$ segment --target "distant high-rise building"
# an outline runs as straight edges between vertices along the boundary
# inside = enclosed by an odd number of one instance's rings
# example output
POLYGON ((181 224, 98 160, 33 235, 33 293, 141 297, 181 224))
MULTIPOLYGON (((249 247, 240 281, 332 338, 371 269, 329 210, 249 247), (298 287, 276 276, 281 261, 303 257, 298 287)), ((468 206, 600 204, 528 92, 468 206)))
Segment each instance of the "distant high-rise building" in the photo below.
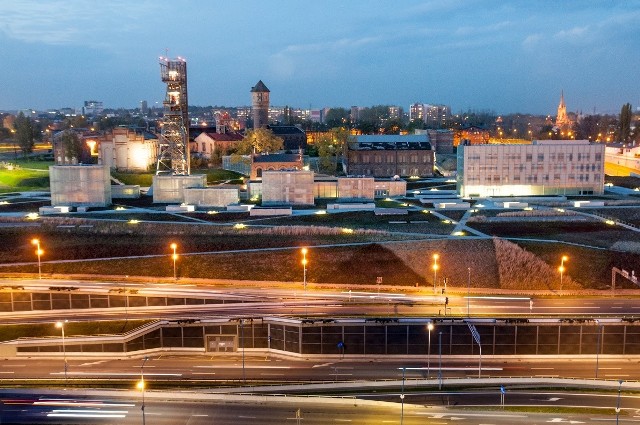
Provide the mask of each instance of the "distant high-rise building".
POLYGON ((146 100, 142 100, 140 103, 140 108, 141 114, 146 115, 148 112, 148 104, 146 100))
POLYGON ((360 109, 358 106, 351 106, 350 111, 350 120, 352 124, 356 123, 359 119, 359 115, 360 109))
POLYGON ((402 108, 401 108, 397 106, 390 106, 389 109, 389 117, 392 119, 400 119, 402 115, 402 108))
POLYGON ((416 120, 424 120, 425 112, 424 114, 424 109, 425 105, 420 103, 415 103, 409 106, 409 117, 411 121, 416 120))
POLYGON ((564 132, 570 130, 572 123, 567 114, 566 109, 566 105, 564 99, 563 91, 562 91, 559 105, 557 111, 556 121, 556 125, 560 131, 564 132))
POLYGON ((415 104, 410 105, 409 114, 410 120, 422 120, 427 126, 434 127, 442 127, 451 117, 451 107, 445 105, 414 103, 415 104))
POLYGON ((253 128, 256 129, 266 127, 268 123, 269 106, 270 100, 269 102, 270 91, 262 81, 260 80, 255 86, 251 88, 252 100, 252 108, 253 128))
POLYGON ((324 110, 320 109, 316 110, 310 110, 310 120, 313 122, 322 123, 324 120, 324 110))
POLYGON ((91 100, 89 101, 84 101, 84 105, 82 109, 82 113, 85 115, 97 115, 102 114, 103 110, 104 110, 103 106, 103 102, 99 101, 91 100))

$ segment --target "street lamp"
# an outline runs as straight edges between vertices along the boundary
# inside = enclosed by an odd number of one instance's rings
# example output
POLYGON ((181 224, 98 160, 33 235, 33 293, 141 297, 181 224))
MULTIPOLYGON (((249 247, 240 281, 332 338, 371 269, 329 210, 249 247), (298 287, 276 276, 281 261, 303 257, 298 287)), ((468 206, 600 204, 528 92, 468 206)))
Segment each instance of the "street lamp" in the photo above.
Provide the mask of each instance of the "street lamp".
POLYGON ((402 382, 400 400, 401 398, 401 418, 400 425, 403 425, 404 411, 404 400, 405 396, 404 394, 405 374, 406 369, 404 366, 402 369, 402 382))
POLYGON ((598 377, 599 363, 599 355, 602 350, 602 346, 601 339, 602 337, 603 325, 601 324, 596 320, 597 328, 597 339, 596 356, 595 375, 595 379, 599 378, 598 377))
POLYGON ((68 365, 66 355, 65 336, 65 332, 64 327, 68 320, 63 321, 59 321, 55 323, 56 328, 60 328, 61 329, 62 341, 63 355, 64 365, 64 370, 65 384, 67 380, 67 375, 68 365))
POLYGON ((439 256, 439 254, 435 253, 437 254, 433 254, 433 258, 434 262, 432 267, 434 272, 434 276, 433 283, 434 293, 436 293, 436 292, 437 272, 439 268, 438 262, 439 256))
POLYGON ((617 401, 617 405, 615 410, 616 412, 616 425, 620 424, 619 423, 620 403, 621 390, 621 386, 623 382, 623 380, 619 380, 619 387, 617 401))
POLYGON ((566 270, 566 269, 564 265, 565 261, 568 261, 568 257, 565 255, 563 255, 561 259, 561 264, 558 269, 558 270, 560 274, 560 290, 562 290, 563 286, 563 275, 566 270))
POLYGON ((439 332, 439 370, 438 374, 439 382, 439 388, 441 391, 442 387, 442 332, 439 332))
POLYGON ((467 316, 470 317, 470 288, 471 274, 471 270, 469 266, 468 269, 468 280, 467 284, 468 288, 467 303, 467 316))
POLYGON ((38 269, 39 279, 42 279, 41 268, 41 257, 44 252, 43 251, 40 246, 40 242, 39 239, 34 239, 30 242, 37 247, 36 249, 36 253, 38 260, 38 269))
POLYGON ((303 266, 303 288, 306 292, 307 280, 306 278, 307 274, 307 265, 308 261, 306 257, 308 251, 309 250, 305 247, 301 249, 301 252, 303 257, 301 262, 303 266))
POLYGON ((137 384, 137 388, 141 390, 142 396, 142 404, 141 409, 142 413, 143 425, 145 425, 145 386, 146 388, 144 377, 144 367, 149 358, 145 356, 141 365, 141 378, 139 382, 137 384))
POLYGON ((178 258, 178 256, 176 252, 177 248, 177 244, 175 243, 171 243, 170 247, 173 251, 172 257, 173 263, 173 274, 174 280, 177 280, 176 266, 176 262, 178 258))
POLYGON ((428 343, 427 364, 427 377, 429 380, 430 376, 430 356, 431 336, 431 332, 434 328, 433 322, 429 322, 427 326, 428 332, 428 343))

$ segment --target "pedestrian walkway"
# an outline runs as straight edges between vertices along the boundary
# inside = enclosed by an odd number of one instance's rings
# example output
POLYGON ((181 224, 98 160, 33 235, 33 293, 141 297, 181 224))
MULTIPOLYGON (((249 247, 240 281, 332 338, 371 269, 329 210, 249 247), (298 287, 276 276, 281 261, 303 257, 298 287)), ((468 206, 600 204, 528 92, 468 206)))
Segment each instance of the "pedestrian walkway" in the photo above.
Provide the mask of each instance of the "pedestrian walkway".
MULTIPOLYGON (((467 220, 471 217, 471 209, 468 209, 464 214, 462 218, 456 223, 456 225, 450 234, 455 235, 459 232, 466 232, 474 234, 476 236, 490 238, 490 236, 470 227, 466 225, 467 220)), ((435 210, 432 210, 431 213, 436 216, 444 220, 451 220, 451 218, 446 216, 435 210)))

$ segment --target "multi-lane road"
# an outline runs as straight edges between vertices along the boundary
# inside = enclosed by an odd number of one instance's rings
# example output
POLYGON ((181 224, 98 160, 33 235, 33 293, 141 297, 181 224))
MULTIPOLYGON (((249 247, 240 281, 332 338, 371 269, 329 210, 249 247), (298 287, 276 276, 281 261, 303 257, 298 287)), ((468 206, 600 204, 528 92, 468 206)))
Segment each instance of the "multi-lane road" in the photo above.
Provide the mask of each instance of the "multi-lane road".
MULTIPOLYGON (((198 285, 109 282, 14 280, 0 281, 2 287, 20 287, 23 292, 47 290, 51 287, 74 288, 72 292, 107 294, 116 289, 133 291, 138 295, 178 297, 205 297, 231 300, 235 302, 222 304, 182 305, 166 306, 161 309, 129 306, 125 314, 137 317, 164 318, 214 314, 220 316, 256 315, 371 316, 428 316, 519 317, 523 316, 546 317, 624 317, 640 316, 640 297, 614 297, 609 293, 588 298, 571 296, 534 296, 474 295, 467 297, 465 293, 434 294, 429 291, 406 293, 376 292, 365 292, 349 290, 303 290, 292 283, 292 289, 272 288, 240 288, 198 285)), ((57 318, 72 317, 79 320, 123 315, 123 308, 92 310, 56 310, 57 318)), ((41 317, 51 318, 51 312, 33 311, 0 313, 5 321, 19 321, 41 317)))
MULTIPOLYGON (((413 360, 374 358, 335 360, 330 361, 297 359, 293 360, 267 356, 245 355, 244 362, 240 353, 214 357, 201 355, 187 356, 153 356, 145 363, 144 374, 151 382, 196 383, 203 385, 248 385, 253 386, 280 382, 293 383, 334 383, 394 380, 400 380, 404 371, 407 381, 430 379, 436 383, 439 373, 444 378, 478 378, 478 357, 454 360, 443 356, 441 362, 436 354, 429 359, 413 360)), ((510 357, 482 359, 481 378, 501 378, 512 377, 543 378, 556 377, 582 379, 595 379, 597 374, 598 379, 634 381, 640 380, 640 358, 601 358, 597 361, 591 358, 576 359, 571 357, 542 359, 510 357)), ((140 378, 142 359, 82 359, 68 358, 67 378, 72 381, 100 380, 126 386, 140 378)), ((64 378, 64 362, 62 358, 47 359, 37 358, 4 359, 0 367, 0 378, 6 383, 19 384, 24 380, 44 379, 62 382, 64 378)))
MULTIPOLYGON (((504 397, 504 410, 499 393, 486 391, 405 394, 404 404, 365 400, 366 394, 356 394, 352 397, 339 399, 262 396, 210 396, 206 394, 146 392, 143 405, 142 392, 48 391, 9 391, 0 392, 2 410, 0 416, 2 423, 27 424, 143 424, 147 421, 156 425, 182 424, 195 425, 216 424, 220 425, 253 424, 338 424, 361 425, 382 424, 448 424, 452 423, 486 425, 544 424, 548 423, 583 424, 613 423, 616 419, 615 407, 620 403, 621 424, 637 423, 639 419, 640 400, 637 395, 626 394, 619 398, 617 393, 559 393, 551 391, 507 391, 504 397), (526 406, 544 406, 541 414, 526 406)), ((391 395, 399 399, 400 393, 391 395)))
MULTIPOLYGON (((362 424, 382 423, 429 424, 465 423, 482 425, 565 423, 603 423, 615 421, 614 405, 622 399, 622 423, 640 423, 640 402, 635 395, 624 392, 621 399, 615 390, 604 393, 533 392, 517 388, 512 377, 602 379, 612 382, 640 380, 640 359, 633 357, 585 356, 581 358, 484 357, 480 371, 478 358, 455 359, 433 355, 419 359, 371 359, 292 360, 265 355, 259 357, 249 352, 214 356, 152 356, 144 365, 147 398, 143 418, 140 392, 94 396, 61 390, 48 394, 19 394, 7 389, 2 396, 0 423, 95 423, 132 424, 147 420, 155 424, 183 424, 292 423, 320 424, 333 423, 362 424), (259 392, 265 393, 251 401, 235 399, 227 401, 182 399, 158 391, 162 385, 177 385, 225 388, 211 391, 228 393, 259 392), (291 393, 314 395, 347 393, 341 387, 349 383, 375 383, 358 389, 348 388, 348 403, 326 404, 326 398, 278 399, 265 394, 279 391, 273 384, 302 384, 298 390, 286 389, 291 393), (439 379, 476 378, 480 372, 482 378, 495 377, 485 390, 461 391, 438 390, 439 379), (506 386, 505 406, 548 406, 548 413, 502 410, 478 411, 479 406, 496 406, 501 402, 500 385, 506 386), (311 383, 324 384, 326 388, 310 387, 311 383), (403 409, 400 393, 405 395, 403 409)), ((571 317, 616 318, 639 315, 640 298, 602 296, 586 298, 550 295, 529 297, 476 294, 468 298, 464 292, 433 294, 428 291, 404 293, 333 290, 304 290, 293 283, 291 288, 244 288, 125 282, 92 282, 57 280, 3 280, 0 285, 26 292, 41 292, 53 287, 72 287, 71 293, 109 294, 117 290, 153 297, 205 297, 233 302, 211 304, 43 311, 2 312, 0 316, 5 323, 60 320, 93 320, 109 318, 172 318, 176 317, 282 315, 327 317, 352 316, 396 316, 517 317, 556 318, 571 317)), ((61 386, 84 382, 108 381, 122 388, 134 388, 141 377, 142 359, 68 358, 66 381, 63 358, 8 358, 0 364, 0 379, 6 385, 20 385, 26 381, 51 380, 61 386)))

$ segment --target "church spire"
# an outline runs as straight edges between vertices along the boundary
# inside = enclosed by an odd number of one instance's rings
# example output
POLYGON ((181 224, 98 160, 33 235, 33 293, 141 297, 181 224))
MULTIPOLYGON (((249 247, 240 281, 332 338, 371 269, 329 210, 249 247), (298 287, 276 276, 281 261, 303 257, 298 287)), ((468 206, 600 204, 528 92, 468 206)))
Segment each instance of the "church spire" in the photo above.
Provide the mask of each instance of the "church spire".
POLYGON ((561 94, 560 102, 557 111, 556 122, 556 126, 562 132, 570 130, 572 123, 568 116, 566 111, 566 107, 563 90, 562 89, 561 94))

